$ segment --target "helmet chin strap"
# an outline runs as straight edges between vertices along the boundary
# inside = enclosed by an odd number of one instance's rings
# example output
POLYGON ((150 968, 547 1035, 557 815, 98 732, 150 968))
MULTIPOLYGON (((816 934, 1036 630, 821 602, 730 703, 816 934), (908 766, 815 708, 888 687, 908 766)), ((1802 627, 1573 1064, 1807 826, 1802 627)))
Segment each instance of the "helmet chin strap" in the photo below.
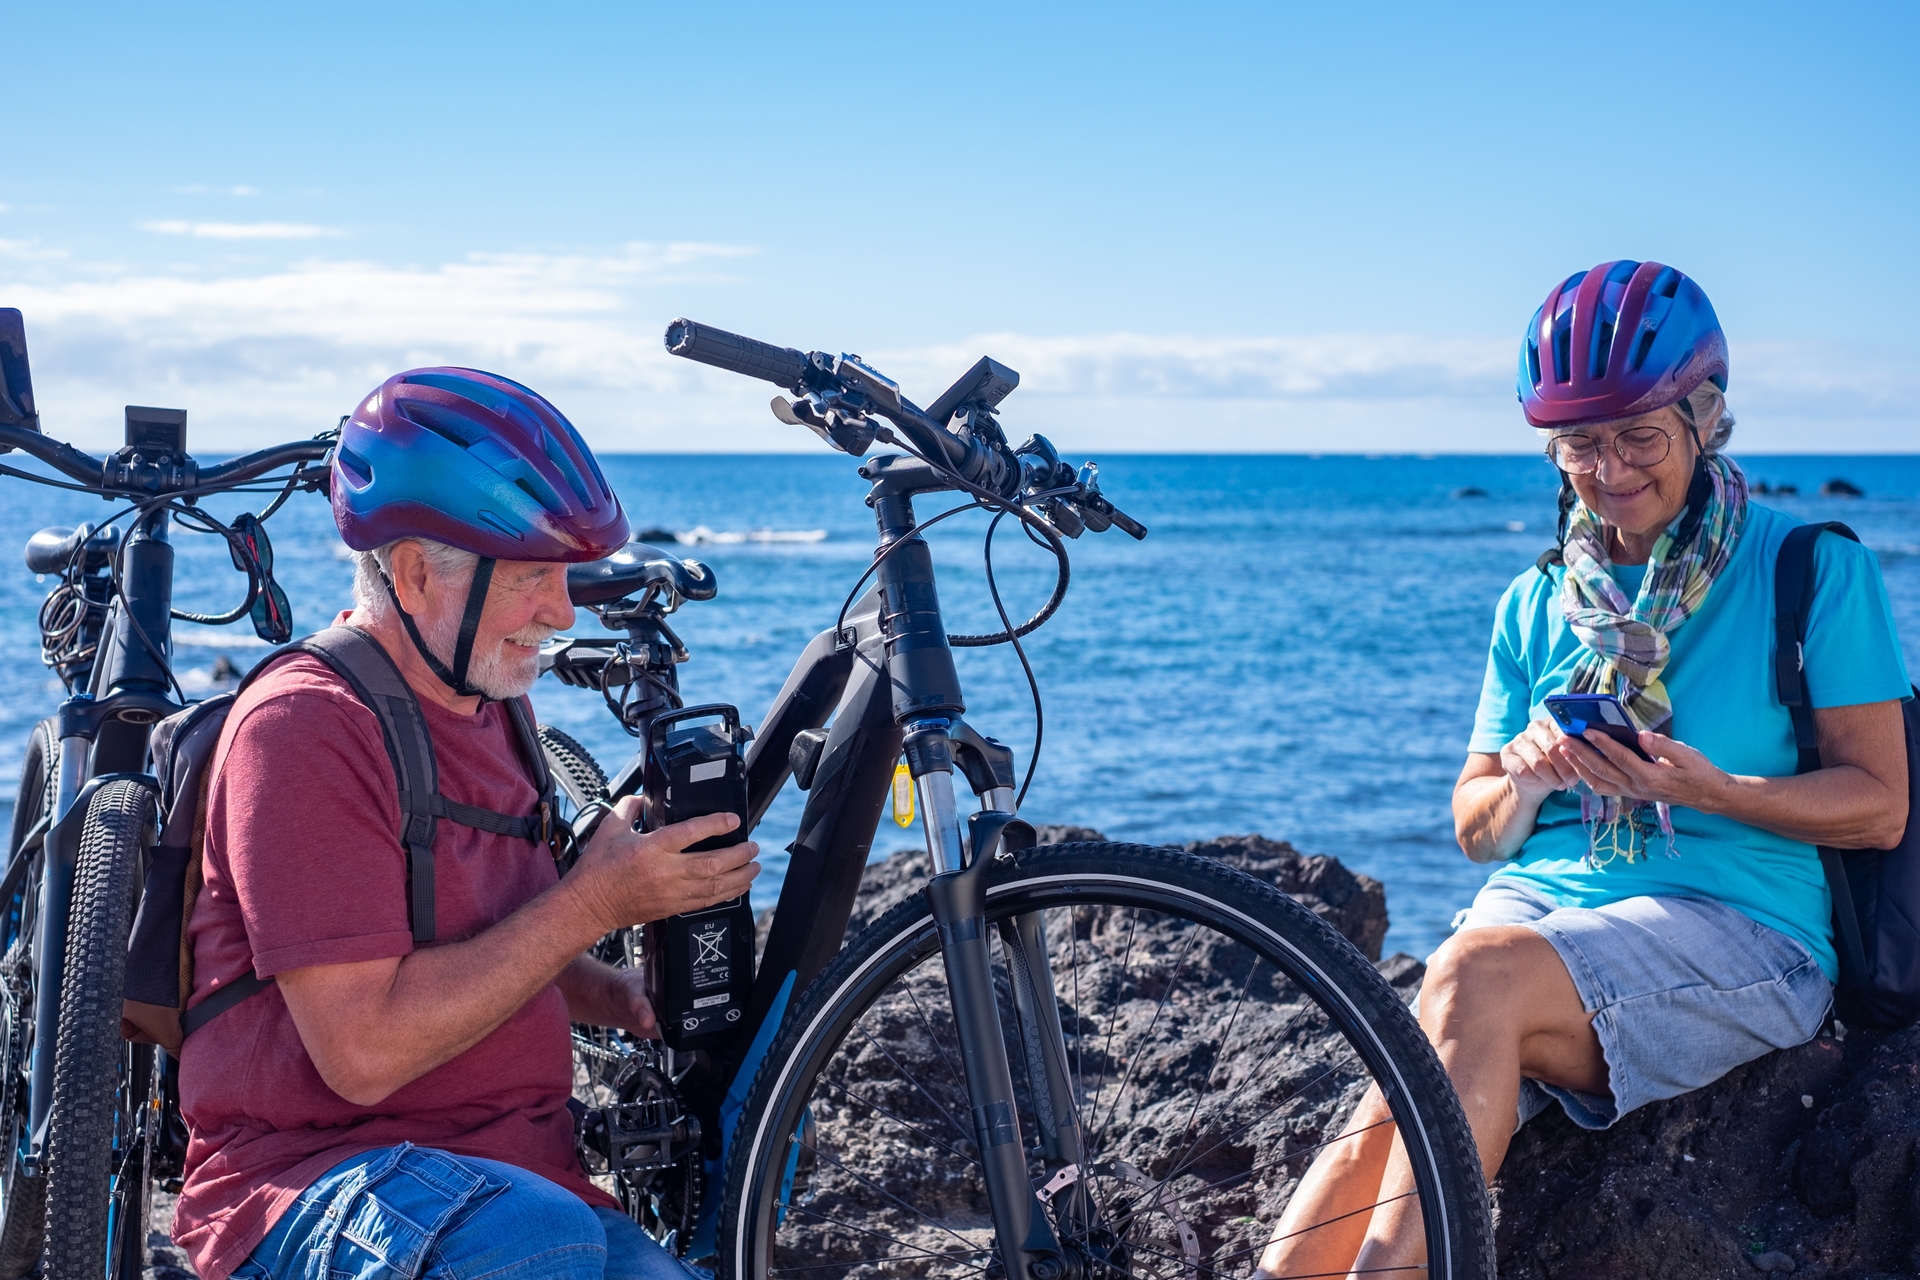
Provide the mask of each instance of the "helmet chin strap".
POLYGON ((464 609, 451 669, 428 648, 414 620, 401 604, 390 577, 382 572, 382 581, 412 643, 431 672, 457 696, 488 698, 481 690, 467 684, 467 678, 474 641, 496 563, 493 558, 481 557, 476 564, 464 609))

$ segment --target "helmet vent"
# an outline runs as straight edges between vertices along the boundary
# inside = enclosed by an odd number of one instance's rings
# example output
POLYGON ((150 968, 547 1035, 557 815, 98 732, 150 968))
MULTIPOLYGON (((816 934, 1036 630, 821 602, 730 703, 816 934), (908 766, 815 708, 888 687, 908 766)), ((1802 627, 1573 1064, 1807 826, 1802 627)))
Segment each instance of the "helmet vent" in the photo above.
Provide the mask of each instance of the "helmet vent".
POLYGON ((336 450, 336 459, 355 487, 364 488, 372 482, 372 469, 370 463, 363 457, 344 445, 337 445, 336 450))
POLYGON ((1629 365, 1629 372, 1639 372, 1652 348, 1657 336, 1657 330, 1651 326, 1642 330, 1632 352, 1629 365))
POLYGON ((1568 383, 1572 381, 1570 353, 1571 325, 1556 322, 1552 337, 1555 380, 1560 383, 1568 383))
POLYGON ((411 422, 463 448, 470 448, 478 437, 478 433, 458 415, 438 405, 420 400, 401 400, 398 406, 402 414, 411 422))
POLYGON ((1530 381, 1533 386, 1538 387, 1542 380, 1539 356, 1538 343, 1530 337, 1525 345, 1525 349, 1530 381))
POLYGON ((577 469, 551 433, 543 430, 542 435, 545 454, 562 476, 583 507, 589 510, 595 509, 597 504, 585 485, 577 469))
POLYGON ((1600 380, 1605 378, 1615 335, 1615 324, 1613 319, 1606 319, 1600 324, 1597 331, 1590 375, 1593 380, 1600 380))

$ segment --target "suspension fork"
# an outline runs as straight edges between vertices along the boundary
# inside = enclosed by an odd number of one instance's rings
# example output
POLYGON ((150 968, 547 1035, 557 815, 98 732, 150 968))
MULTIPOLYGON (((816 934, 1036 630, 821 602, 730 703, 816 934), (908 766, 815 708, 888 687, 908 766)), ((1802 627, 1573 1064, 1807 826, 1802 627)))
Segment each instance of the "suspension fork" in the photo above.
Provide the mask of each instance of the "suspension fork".
MULTIPOLYGON (((985 1177, 999 1256, 1005 1275, 1026 1280, 1074 1280, 1079 1274, 1078 1260, 1063 1250, 1030 1180, 994 983, 985 914, 986 879, 993 859, 985 854, 1017 820, 1005 812, 980 812, 970 817, 968 846, 984 851, 961 868, 935 874, 926 890, 939 938, 968 1092, 976 1144, 985 1177)), ((944 843, 941 833, 928 825, 929 849, 937 858, 944 843)), ((933 771, 944 783, 951 805, 951 772, 933 771)), ((931 788, 918 778, 923 794, 931 788)))
MULTIPOLYGON (((1009 971, 1028 1077, 1034 1087, 1039 1146, 1050 1170, 1083 1163, 1083 1142, 1054 979, 1047 950, 1044 917, 1035 911, 1004 920, 997 925, 1009 971)), ((1013 753, 1005 744, 982 734, 964 721, 953 726, 952 741, 955 764, 978 797, 981 811, 1017 812, 1016 776, 1013 753)), ((982 853, 987 856, 1010 859, 1018 849, 1008 849, 1004 837, 982 853)))

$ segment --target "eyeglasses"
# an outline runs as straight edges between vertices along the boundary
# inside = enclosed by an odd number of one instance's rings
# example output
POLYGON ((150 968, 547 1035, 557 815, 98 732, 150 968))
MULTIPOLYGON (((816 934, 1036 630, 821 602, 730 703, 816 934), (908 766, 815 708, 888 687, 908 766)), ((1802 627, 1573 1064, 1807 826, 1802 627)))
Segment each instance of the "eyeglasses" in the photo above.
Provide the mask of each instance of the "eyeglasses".
MULTIPOLYGON (((1611 449, 1628 467, 1645 468, 1657 465, 1669 455, 1675 435, 1657 427, 1649 426, 1620 432, 1611 443, 1611 449)), ((1592 437, 1574 434, 1554 437, 1546 447, 1547 456, 1562 471, 1573 474, 1590 474, 1598 469, 1602 445, 1592 437)))

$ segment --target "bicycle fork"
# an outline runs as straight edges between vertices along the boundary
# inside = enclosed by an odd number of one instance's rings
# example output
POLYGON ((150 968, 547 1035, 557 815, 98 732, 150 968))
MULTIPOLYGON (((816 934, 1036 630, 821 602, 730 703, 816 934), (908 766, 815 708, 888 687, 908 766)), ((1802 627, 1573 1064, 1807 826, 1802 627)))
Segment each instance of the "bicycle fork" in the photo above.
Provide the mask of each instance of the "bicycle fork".
MULTIPOLYGON (((1009 847, 1031 847, 1032 829, 1006 811, 984 810, 971 815, 964 841, 954 803, 952 753, 947 721, 923 721, 911 727, 904 746, 920 797, 934 875, 926 889, 938 933, 968 1090, 975 1141, 983 1168, 1003 1273, 1012 1280, 1079 1280, 1080 1258, 1062 1247, 1030 1180, 1005 1039, 995 991, 985 908, 987 872, 1004 837, 1009 847)), ((1034 1090, 1041 1151, 1049 1166, 1081 1162, 1076 1109, 1040 919, 1033 914, 1006 922, 1000 927, 1010 963, 1015 1005, 1034 1090)))

